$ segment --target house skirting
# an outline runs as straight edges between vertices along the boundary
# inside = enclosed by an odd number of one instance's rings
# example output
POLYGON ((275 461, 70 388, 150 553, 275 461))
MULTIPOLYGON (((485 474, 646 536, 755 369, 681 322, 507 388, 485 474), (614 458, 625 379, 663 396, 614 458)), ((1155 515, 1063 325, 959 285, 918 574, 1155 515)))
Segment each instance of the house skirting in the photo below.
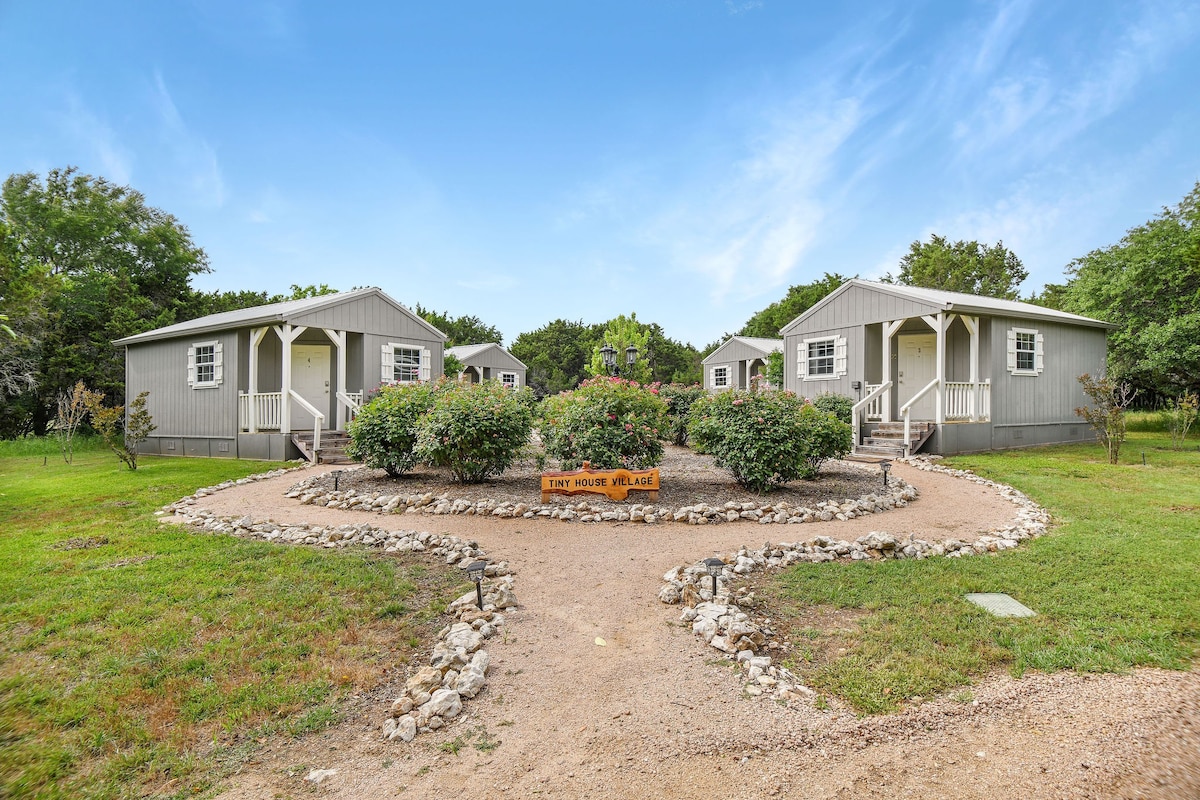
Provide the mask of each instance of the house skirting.
POLYGON ((1087 423, 1070 421, 1058 422, 1015 424, 969 423, 947 423, 940 425, 921 452, 948 455, 1020 448, 1041 445, 1073 443, 1094 440, 1094 433, 1087 423))
POLYGON ((219 458, 235 458, 270 461, 283 461, 299 459, 303 456, 291 440, 289 434, 273 433, 239 434, 235 437, 152 436, 138 446, 138 454, 219 458))

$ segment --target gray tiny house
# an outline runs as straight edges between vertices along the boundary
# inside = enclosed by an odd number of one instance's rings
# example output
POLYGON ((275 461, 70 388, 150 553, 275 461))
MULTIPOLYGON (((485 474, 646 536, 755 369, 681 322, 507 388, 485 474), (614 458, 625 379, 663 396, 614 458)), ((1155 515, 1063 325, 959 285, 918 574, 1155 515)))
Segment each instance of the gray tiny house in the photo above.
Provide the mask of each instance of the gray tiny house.
POLYGON ((152 454, 285 460, 298 457, 317 458, 323 431, 341 431, 370 392, 382 384, 426 380, 442 374, 444 334, 376 287, 347 292, 283 302, 212 315, 127 337, 114 343, 126 347, 126 393, 129 398, 149 390, 148 408, 158 429, 140 450, 152 454))
POLYGON ((1084 373, 1099 375, 1105 372, 1108 323, 1031 304, 944 291, 856 280, 847 282, 783 328, 786 388, 808 397, 831 391, 856 399, 854 418, 856 453, 890 456, 923 452, 949 454, 1091 439, 1091 430, 1073 412, 1087 402, 1077 378, 1084 373))
POLYGON ((478 344, 457 346, 445 349, 446 354, 455 356, 464 366, 458 377, 460 382, 477 383, 495 379, 508 386, 519 388, 526 385, 526 365, 497 343, 478 344))
POLYGON ((765 375, 767 360, 771 352, 782 350, 784 344, 783 340, 738 336, 732 336, 702 361, 704 388, 710 391, 722 391, 730 389, 748 389, 753 376, 765 375))

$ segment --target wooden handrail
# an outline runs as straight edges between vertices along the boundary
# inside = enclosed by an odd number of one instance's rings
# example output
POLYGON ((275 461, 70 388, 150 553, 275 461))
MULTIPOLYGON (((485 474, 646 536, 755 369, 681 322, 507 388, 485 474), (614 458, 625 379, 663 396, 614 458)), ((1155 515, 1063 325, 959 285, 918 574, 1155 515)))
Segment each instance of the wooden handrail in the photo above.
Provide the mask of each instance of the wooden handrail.
POLYGON ((289 389, 289 396, 314 417, 313 458, 314 464, 316 460, 320 445, 320 433, 325 415, 293 389, 289 389))
MULTIPOLYGON (((893 382, 889 381, 881 384, 852 406, 852 426, 853 440, 856 447, 859 443, 860 431, 859 415, 861 411, 869 405, 872 401, 891 388, 893 382)), ((885 415, 884 419, 888 419, 885 415)))
POLYGON ((904 420, 904 438, 905 456, 910 455, 909 449, 911 442, 911 419, 910 415, 911 407, 920 399, 932 389, 939 385, 940 380, 936 378, 918 392, 906 403, 900 408, 900 412, 903 416, 904 420))

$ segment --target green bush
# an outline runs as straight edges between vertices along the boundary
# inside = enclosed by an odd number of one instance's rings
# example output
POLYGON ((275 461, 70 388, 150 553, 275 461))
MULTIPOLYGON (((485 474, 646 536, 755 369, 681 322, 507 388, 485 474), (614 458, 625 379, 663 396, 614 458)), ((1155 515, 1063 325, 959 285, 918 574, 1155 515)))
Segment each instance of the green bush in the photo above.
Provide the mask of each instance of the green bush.
POLYGON ((852 424, 852 411, 855 400, 847 396, 830 392, 825 392, 818 395, 812 400, 812 404, 819 410, 834 414, 839 420, 847 424, 852 424))
POLYGON ((687 432, 688 415, 693 403, 707 394, 706 390, 698 384, 689 385, 670 383, 658 387, 659 397, 665 401, 667 409, 664 426, 661 432, 664 439, 678 445, 685 445, 688 439, 687 432))
POLYGON ((443 388, 434 394, 432 406, 419 422, 414 456, 420 461, 449 469, 456 480, 466 483, 478 483, 493 475, 499 475, 517 459, 532 433, 533 417, 529 402, 523 397, 529 389, 514 390, 494 380, 476 384, 459 384, 443 388))
POLYGON ((564 469, 576 469, 586 460, 596 469, 645 468, 661 463, 663 447, 658 437, 667 409, 667 403, 660 398, 656 386, 647 387, 621 378, 597 377, 583 382, 577 389, 546 398, 542 406, 542 436, 548 456, 558 459, 564 469))
POLYGON ((346 427, 350 440, 346 448, 347 455, 369 467, 385 469, 390 476, 398 477, 410 471, 416 462, 414 455, 419 420, 432 406, 435 393, 443 390, 445 384, 421 383, 384 385, 377 395, 359 409, 355 419, 346 427))
POLYGON ((842 422, 832 413, 824 412, 788 391, 750 392, 736 390, 714 394, 693 404, 689 426, 689 436, 695 450, 712 454, 717 465, 728 471, 741 486, 762 494, 798 478, 813 479, 826 459, 842 457, 850 451, 852 442, 850 426, 842 422))

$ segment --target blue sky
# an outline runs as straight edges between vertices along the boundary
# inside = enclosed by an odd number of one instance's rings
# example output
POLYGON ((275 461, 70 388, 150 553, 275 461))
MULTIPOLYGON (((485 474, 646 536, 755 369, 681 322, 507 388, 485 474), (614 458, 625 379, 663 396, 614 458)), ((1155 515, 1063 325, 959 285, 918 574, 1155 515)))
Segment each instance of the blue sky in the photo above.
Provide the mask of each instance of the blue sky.
POLYGON ((1200 3, 1076 2, 809 3, 774 0, 682 0, 337 4, 274 2, 65 3, 0 0, 0 175, 71 165, 133 187, 184 223, 211 258, 212 273, 195 279, 198 288, 285 291, 290 284, 326 283, 340 289, 376 284, 403 303, 478 316, 512 338, 558 317, 596 323, 629 311, 700 347, 737 328, 754 312, 827 271, 872 278, 893 270, 910 243, 930 235, 1006 242, 1031 272, 1025 294, 1062 279, 1065 265, 1182 199, 1200 177, 1200 3))

